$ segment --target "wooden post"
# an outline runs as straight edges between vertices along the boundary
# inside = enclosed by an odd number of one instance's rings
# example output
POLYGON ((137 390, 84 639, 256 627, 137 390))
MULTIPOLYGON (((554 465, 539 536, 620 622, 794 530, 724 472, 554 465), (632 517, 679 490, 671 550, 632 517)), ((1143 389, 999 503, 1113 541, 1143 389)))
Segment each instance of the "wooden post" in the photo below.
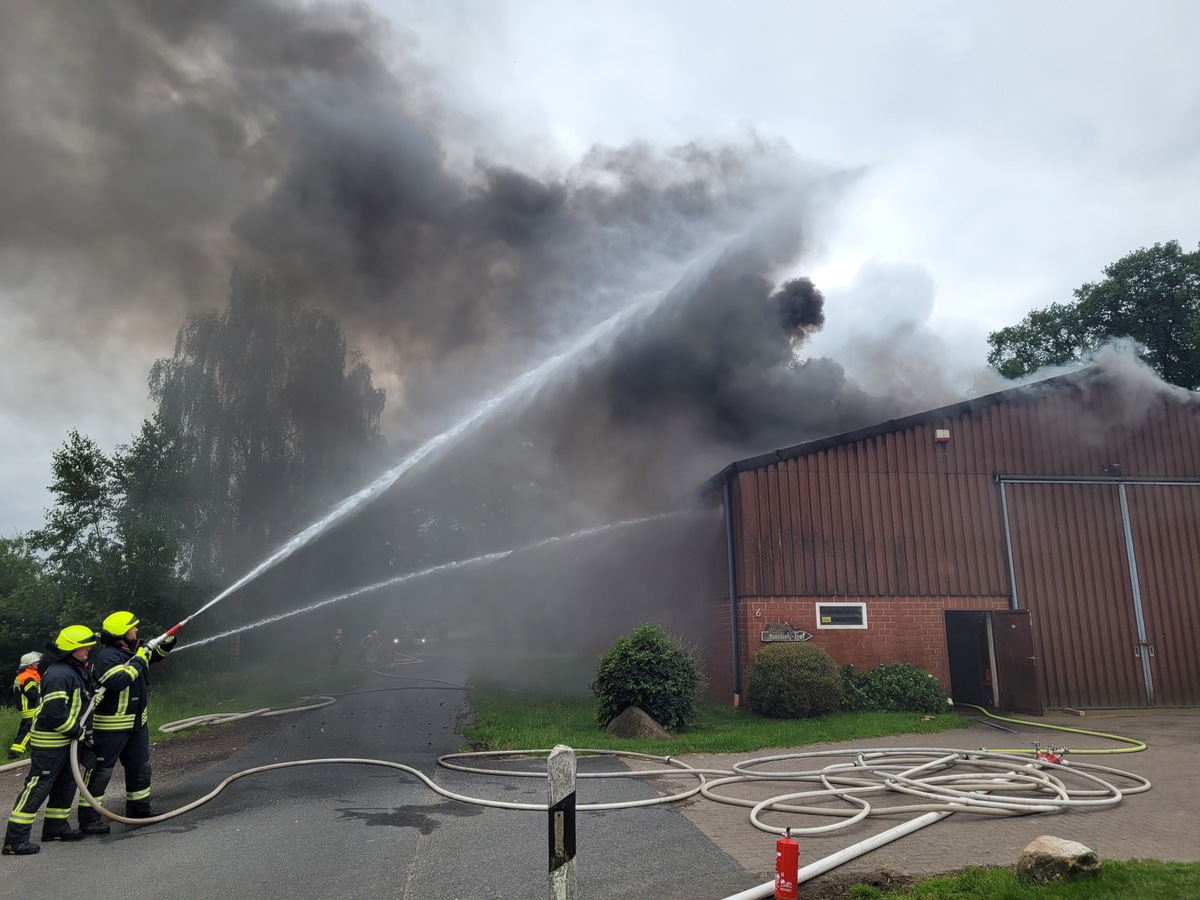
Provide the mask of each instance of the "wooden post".
POLYGON ((576 842, 575 818, 576 808, 576 779, 577 765, 574 750, 564 745, 557 745, 550 754, 548 761, 548 820, 550 891, 550 900, 575 900, 576 873, 575 866, 576 842))

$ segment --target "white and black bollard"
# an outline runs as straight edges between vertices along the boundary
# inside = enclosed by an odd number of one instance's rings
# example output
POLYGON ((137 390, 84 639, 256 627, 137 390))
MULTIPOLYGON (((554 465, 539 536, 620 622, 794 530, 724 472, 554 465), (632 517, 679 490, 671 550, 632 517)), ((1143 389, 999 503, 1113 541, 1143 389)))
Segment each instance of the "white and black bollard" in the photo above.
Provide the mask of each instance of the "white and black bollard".
POLYGON ((548 761, 548 816, 550 900, 574 900, 576 883, 575 857, 576 853, 576 757, 572 748, 558 744, 550 754, 548 761))

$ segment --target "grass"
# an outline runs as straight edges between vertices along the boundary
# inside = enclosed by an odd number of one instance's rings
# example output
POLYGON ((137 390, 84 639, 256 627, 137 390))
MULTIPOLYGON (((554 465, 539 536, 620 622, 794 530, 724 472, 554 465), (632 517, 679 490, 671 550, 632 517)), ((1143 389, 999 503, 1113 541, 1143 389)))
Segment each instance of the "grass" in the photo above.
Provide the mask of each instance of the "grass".
POLYGON ((1171 900, 1200 897, 1200 863, 1169 863, 1150 860, 1121 861, 1109 860, 1103 863, 1101 874, 1094 878, 1046 885, 1027 884, 1018 879, 1010 868, 979 868, 930 879, 896 890, 885 891, 863 884, 850 888, 849 896, 858 900, 965 900, 972 897, 987 900, 1115 900, 1129 898, 1141 900, 1171 900))
MULTIPOLYGON (((162 724, 205 714, 245 711, 265 707, 279 708, 301 704, 305 695, 337 693, 351 690, 363 677, 364 671, 351 666, 337 669, 309 670, 307 679, 281 677, 280 668, 254 664, 236 671, 210 672, 190 672, 165 682, 163 678, 155 678, 151 693, 149 722, 152 740, 157 742, 195 733, 200 729, 190 728, 180 732, 165 733, 158 730, 162 724)), ((16 709, 0 708, 0 739, 6 752, 16 733, 20 714, 16 709)))
POLYGON ((352 689, 363 679, 364 671, 351 666, 335 669, 307 670, 308 678, 302 680, 282 677, 278 666, 252 665, 237 670, 193 675, 153 686, 150 705, 150 727, 153 740, 158 741, 193 733, 198 729, 187 729, 181 732, 163 733, 157 729, 163 724, 205 714, 245 711, 266 707, 279 708, 304 704, 302 698, 317 694, 341 693, 352 689))
POLYGON ((460 723, 459 730, 475 747, 496 750, 521 749, 548 749, 560 743, 579 748, 625 750, 661 755, 677 755, 685 753, 732 753, 916 733, 926 734, 969 727, 970 720, 953 712, 925 720, 920 714, 875 712, 837 713, 813 719, 784 721, 768 719, 745 710, 714 704, 703 705, 698 721, 692 727, 675 733, 669 741, 613 738, 595 723, 595 699, 538 694, 520 694, 487 687, 474 690, 470 697, 473 714, 460 723))

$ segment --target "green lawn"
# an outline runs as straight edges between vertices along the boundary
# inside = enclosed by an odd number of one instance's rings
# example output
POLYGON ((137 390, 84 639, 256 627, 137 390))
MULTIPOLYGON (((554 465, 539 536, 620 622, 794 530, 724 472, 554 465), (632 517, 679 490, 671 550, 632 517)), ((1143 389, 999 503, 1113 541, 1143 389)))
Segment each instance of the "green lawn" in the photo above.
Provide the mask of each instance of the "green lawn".
POLYGON ((965 900, 972 897, 984 900, 1128 900, 1177 900, 1200 897, 1200 863, 1167 863, 1143 860, 1133 861, 1107 860, 1098 877, 1069 883, 1035 886, 1020 882, 1010 868, 989 868, 971 869, 952 875, 934 878, 894 891, 882 891, 864 884, 850 888, 849 896, 858 900, 965 900))
POLYGON ((484 687, 472 691, 469 699, 473 712, 460 723, 459 732, 477 747, 495 750, 518 749, 549 749, 560 743, 580 749, 619 749, 658 755, 679 755, 685 753, 732 753, 916 733, 933 733, 969 727, 971 720, 953 712, 930 718, 916 713, 837 713, 809 720, 787 721, 767 719, 746 710, 713 704, 703 705, 698 723, 673 735, 670 740, 637 740, 611 737, 595 723, 596 701, 592 698, 517 693, 484 687))
MULTIPOLYGON (((197 731, 192 729, 167 734, 158 730, 162 724, 201 715, 242 711, 264 707, 279 708, 303 704, 303 696, 312 694, 349 691, 364 677, 364 671, 351 666, 338 669, 309 670, 309 677, 282 677, 279 669, 260 665, 245 667, 236 672, 229 671, 213 673, 189 672, 172 680, 158 678, 152 688, 150 707, 151 739, 155 741, 175 738, 197 731)), ((0 738, 5 752, 15 736, 19 721, 19 713, 16 709, 0 708, 0 738)))

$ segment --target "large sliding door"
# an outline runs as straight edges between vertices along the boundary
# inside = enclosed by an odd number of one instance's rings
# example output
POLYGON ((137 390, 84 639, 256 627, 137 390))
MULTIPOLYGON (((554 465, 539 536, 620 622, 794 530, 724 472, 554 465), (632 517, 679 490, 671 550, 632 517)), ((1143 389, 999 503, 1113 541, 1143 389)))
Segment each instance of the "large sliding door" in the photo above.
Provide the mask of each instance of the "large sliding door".
POLYGON ((1138 706, 1147 703, 1140 668, 1133 654, 1137 633, 1121 519, 1118 485, 1106 483, 1015 482, 1001 485, 1005 491, 1017 606, 1031 611, 1045 702, 1048 707, 1138 706))

